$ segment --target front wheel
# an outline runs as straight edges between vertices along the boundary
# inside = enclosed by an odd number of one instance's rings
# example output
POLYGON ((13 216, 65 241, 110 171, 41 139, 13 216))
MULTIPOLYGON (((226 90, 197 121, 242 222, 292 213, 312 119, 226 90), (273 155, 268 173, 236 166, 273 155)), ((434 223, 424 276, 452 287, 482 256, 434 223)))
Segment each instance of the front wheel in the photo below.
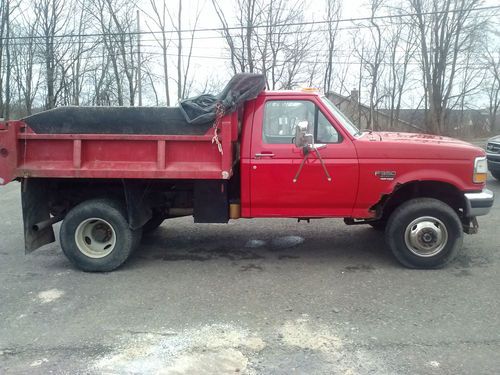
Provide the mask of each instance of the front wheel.
POLYGON ((463 240, 463 231, 461 222, 457 214, 451 207, 439 200, 430 198, 417 198, 404 203, 393 212, 388 221, 386 231, 386 240, 391 250, 400 263, 407 267, 426 269, 441 268, 453 259, 461 247, 463 240))
POLYGON ((126 261, 140 241, 142 231, 129 229, 126 212, 123 206, 114 200, 104 199, 93 199, 82 203, 70 210, 62 223, 60 233, 60 241, 62 249, 67 258, 77 267, 84 271, 97 272, 102 272, 114 270, 126 261))

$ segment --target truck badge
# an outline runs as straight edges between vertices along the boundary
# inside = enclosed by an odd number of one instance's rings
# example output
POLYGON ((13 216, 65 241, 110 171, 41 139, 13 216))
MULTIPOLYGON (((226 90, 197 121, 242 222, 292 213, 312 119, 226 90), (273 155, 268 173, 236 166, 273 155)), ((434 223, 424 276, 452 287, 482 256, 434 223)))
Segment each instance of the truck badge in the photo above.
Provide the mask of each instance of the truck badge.
POLYGON ((395 171, 375 171, 375 175, 381 179, 379 180, 386 181, 391 181, 395 179, 396 173, 395 171))

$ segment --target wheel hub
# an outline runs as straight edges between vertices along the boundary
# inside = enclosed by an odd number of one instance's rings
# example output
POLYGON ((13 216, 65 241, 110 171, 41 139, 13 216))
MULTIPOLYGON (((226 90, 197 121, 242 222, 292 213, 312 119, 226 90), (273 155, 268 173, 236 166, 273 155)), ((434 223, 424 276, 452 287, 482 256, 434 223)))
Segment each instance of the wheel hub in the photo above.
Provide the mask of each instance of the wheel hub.
POLYGON ((105 220, 97 218, 92 218, 86 220, 79 224, 75 233, 75 241, 80 251, 85 255, 91 258, 102 258, 110 254, 116 246, 116 235, 112 226, 105 220))
POLYGON ((92 229, 92 235, 96 241, 101 242, 105 242, 109 241, 112 235, 112 231, 111 231, 110 227, 102 223, 97 223, 92 229))
POLYGON ((407 227, 405 233, 405 242, 409 250, 416 255, 420 257, 430 257, 436 255, 443 250, 448 241, 448 233, 446 228, 442 221, 433 217, 420 217, 411 222, 407 227))

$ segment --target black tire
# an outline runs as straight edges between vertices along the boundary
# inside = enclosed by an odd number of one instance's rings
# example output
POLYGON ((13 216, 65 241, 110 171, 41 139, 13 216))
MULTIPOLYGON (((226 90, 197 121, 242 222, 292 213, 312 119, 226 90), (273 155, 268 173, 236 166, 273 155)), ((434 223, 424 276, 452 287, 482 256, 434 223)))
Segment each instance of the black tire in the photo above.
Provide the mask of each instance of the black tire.
POLYGON ((156 230, 165 221, 165 217, 166 216, 154 213, 153 214, 150 220, 144 225, 142 229, 144 234, 150 233, 156 230))
POLYGON ((109 199, 92 199, 84 202, 71 209, 62 223, 60 233, 60 241, 62 249, 67 258, 79 269, 90 272, 105 272, 114 270, 125 262, 140 242, 142 230, 131 230, 127 221, 126 211, 120 203, 109 199), (95 249, 105 245, 104 249, 95 249))
POLYGON ((451 207, 439 200, 430 198, 417 198, 406 202, 397 208, 390 217, 386 229, 386 241, 394 255, 400 263, 409 268, 430 269, 441 268, 451 261, 461 248, 463 240, 463 230, 461 222, 457 214, 451 207))
POLYGON ((378 221, 373 221, 368 223, 372 228, 378 231, 384 231, 387 225, 387 221, 385 220, 376 220, 378 221))
POLYGON ((494 178, 498 180, 499 182, 500 180, 500 171, 490 171, 490 172, 494 178))

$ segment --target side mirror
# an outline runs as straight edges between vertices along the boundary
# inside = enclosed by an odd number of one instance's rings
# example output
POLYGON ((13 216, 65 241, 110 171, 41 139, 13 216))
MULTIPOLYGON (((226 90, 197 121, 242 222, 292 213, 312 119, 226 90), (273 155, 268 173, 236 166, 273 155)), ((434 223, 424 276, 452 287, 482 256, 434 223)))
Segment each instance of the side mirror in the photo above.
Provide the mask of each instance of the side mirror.
POLYGON ((295 130, 294 143, 296 147, 301 148, 307 147, 311 142, 310 141, 310 136, 307 132, 308 128, 308 122, 306 121, 301 121, 296 125, 295 130))

